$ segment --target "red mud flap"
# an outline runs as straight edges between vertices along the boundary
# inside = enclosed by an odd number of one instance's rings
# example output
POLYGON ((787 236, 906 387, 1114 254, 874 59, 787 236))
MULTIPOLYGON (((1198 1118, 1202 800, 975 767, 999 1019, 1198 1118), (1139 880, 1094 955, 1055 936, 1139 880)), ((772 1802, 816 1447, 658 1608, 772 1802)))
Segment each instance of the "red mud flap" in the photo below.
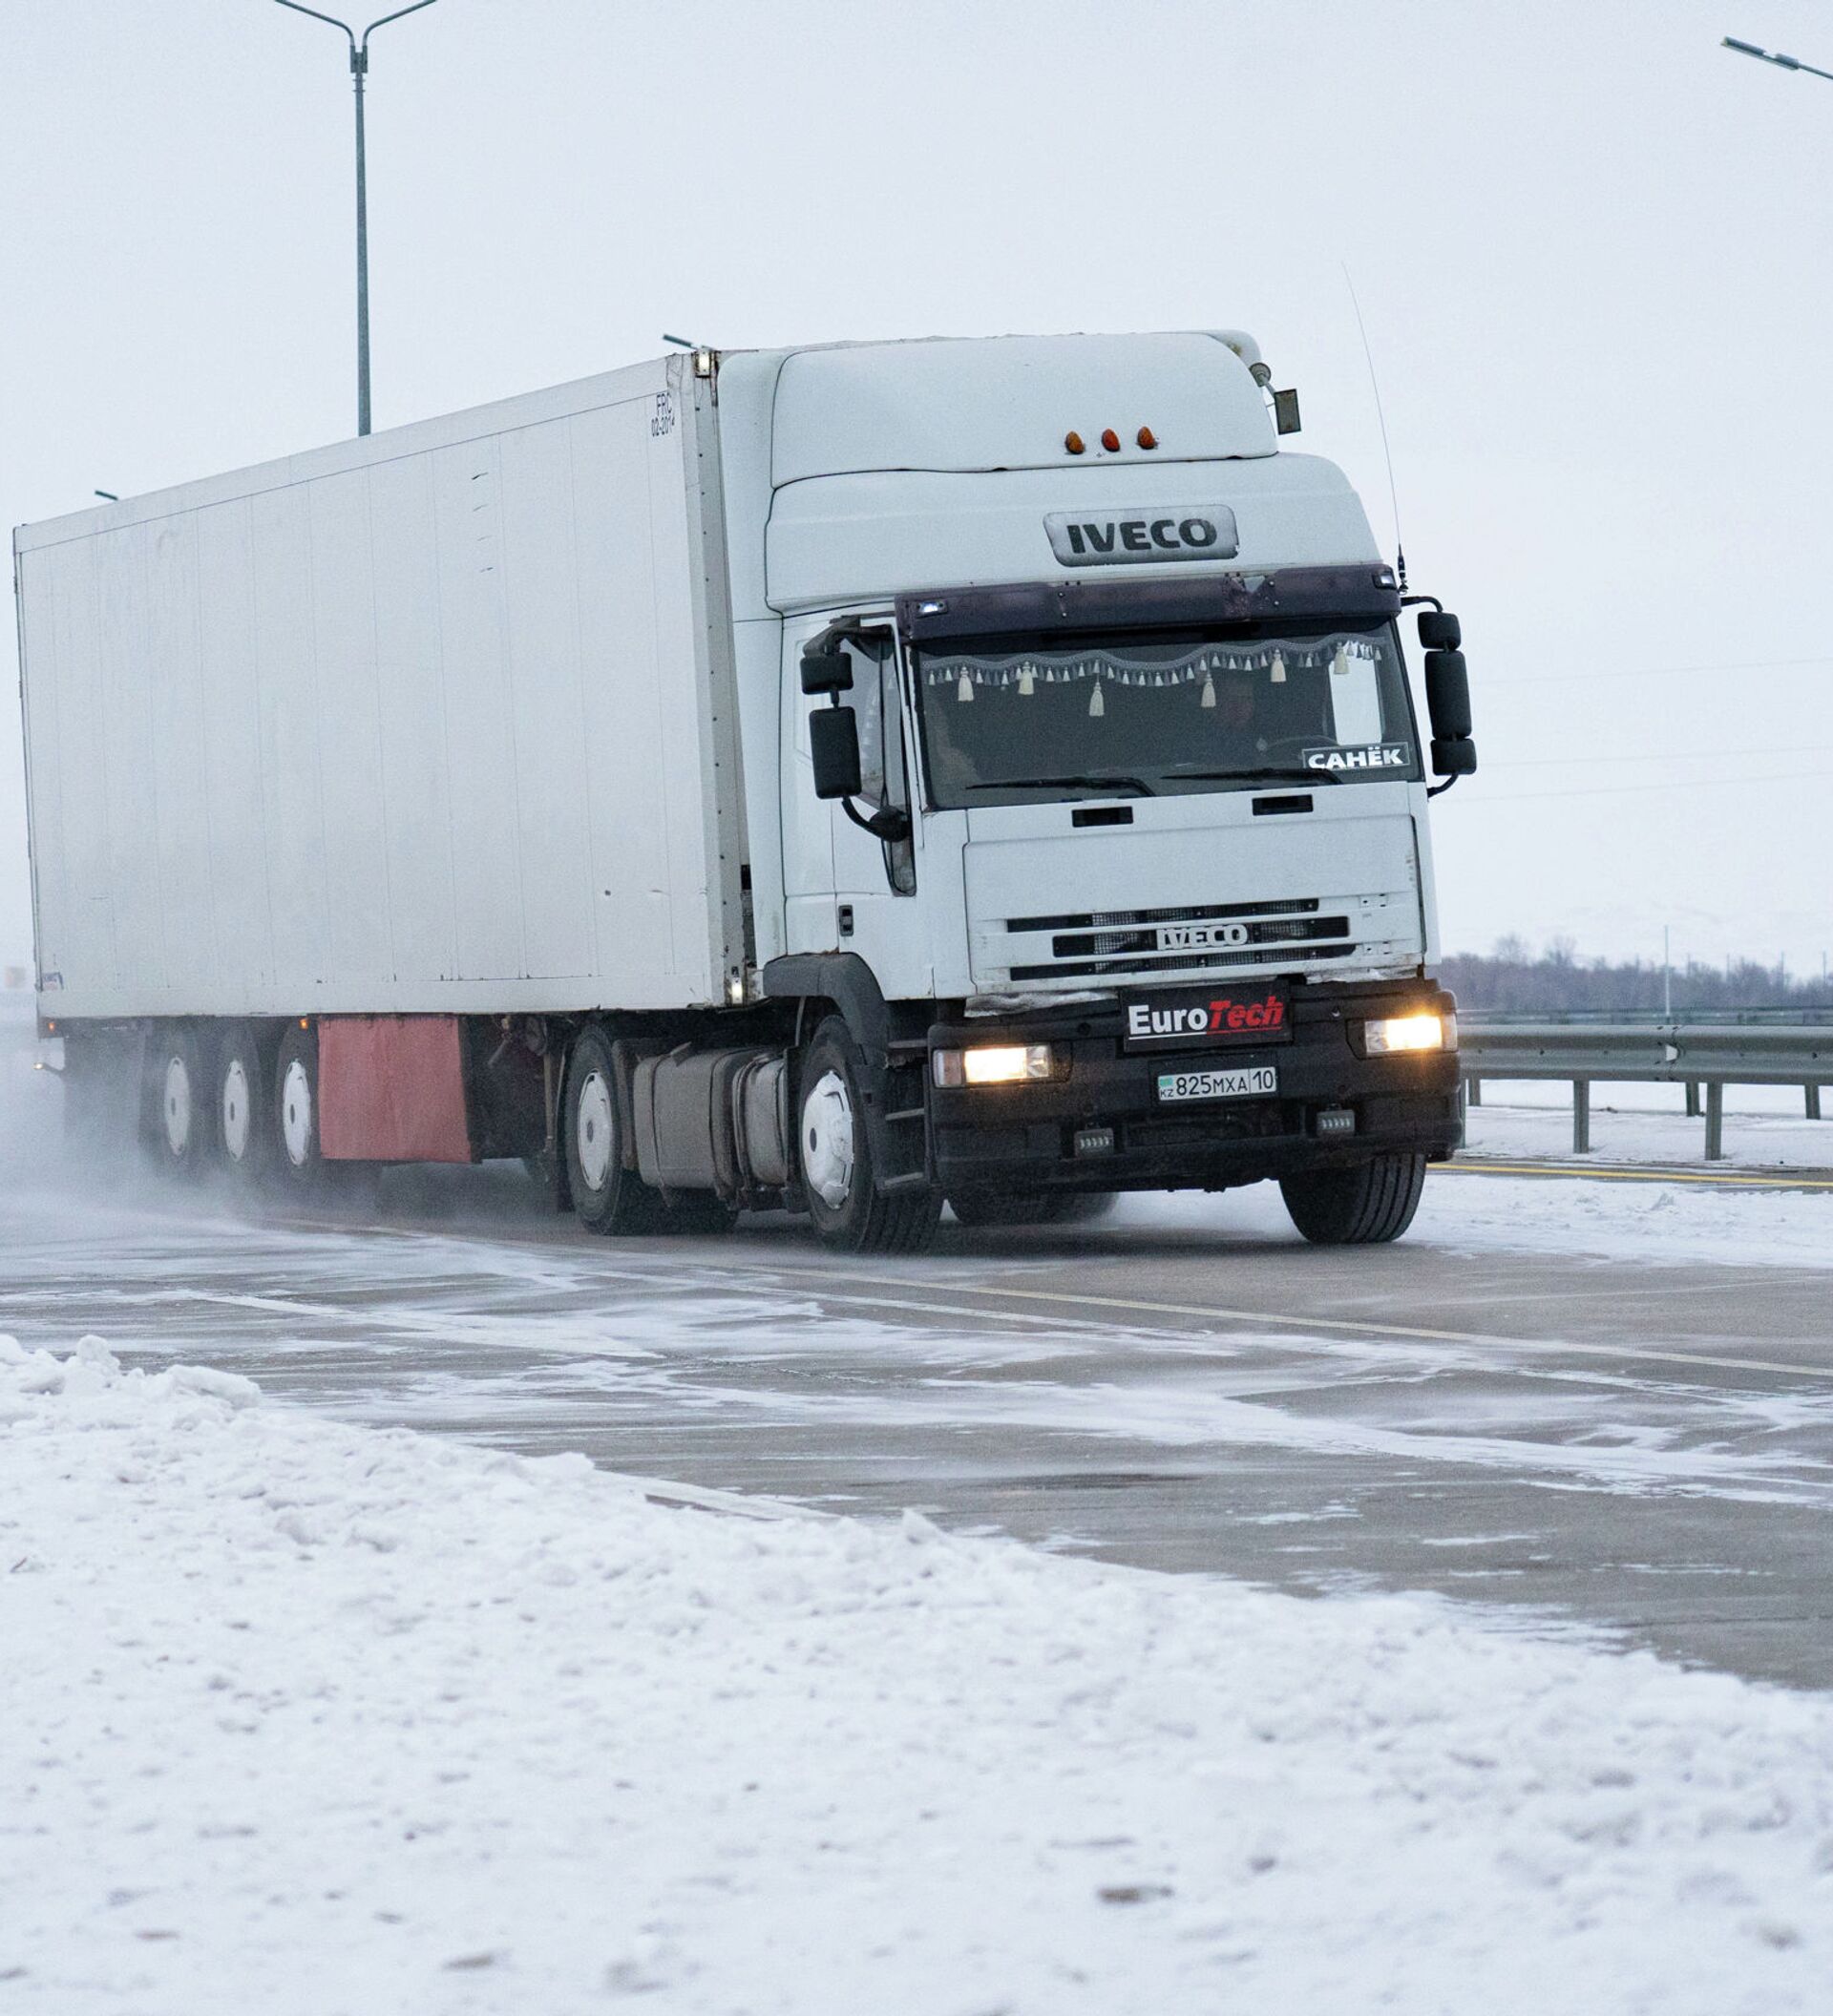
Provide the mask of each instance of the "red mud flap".
POLYGON ((318 1024, 320 1148, 326 1160, 470 1164, 474 1159, 468 1116, 461 1034, 456 1017, 341 1017, 322 1018, 318 1024))

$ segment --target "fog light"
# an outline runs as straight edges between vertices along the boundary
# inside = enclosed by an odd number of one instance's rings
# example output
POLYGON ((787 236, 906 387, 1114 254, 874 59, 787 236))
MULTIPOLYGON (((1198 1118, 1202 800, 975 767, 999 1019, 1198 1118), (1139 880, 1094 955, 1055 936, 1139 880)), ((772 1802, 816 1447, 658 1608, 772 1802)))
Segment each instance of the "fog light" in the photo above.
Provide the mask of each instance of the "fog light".
POLYGON ((1054 1052, 1049 1044, 980 1046, 964 1050, 938 1050, 933 1053, 932 1066, 934 1081, 938 1087, 1000 1084, 1047 1080, 1056 1075, 1054 1052))
POLYGON ((1315 1127, 1317 1138, 1328 1138, 1353 1135, 1356 1131, 1356 1114, 1353 1108, 1322 1108, 1315 1115, 1315 1127))
POLYGON ((1369 1020, 1363 1026, 1365 1051, 1370 1056, 1443 1050, 1456 1047, 1455 1019, 1430 1012, 1417 1012, 1405 1016, 1369 1020))

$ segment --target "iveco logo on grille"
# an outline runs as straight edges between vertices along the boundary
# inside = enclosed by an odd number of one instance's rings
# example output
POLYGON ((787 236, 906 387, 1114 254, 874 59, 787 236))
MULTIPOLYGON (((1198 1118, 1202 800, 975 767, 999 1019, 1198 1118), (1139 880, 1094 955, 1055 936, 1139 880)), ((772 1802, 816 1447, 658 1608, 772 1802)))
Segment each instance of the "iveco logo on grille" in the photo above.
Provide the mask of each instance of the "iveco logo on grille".
POLYGON ((1237 528, 1233 512, 1224 507, 1150 507, 1122 515, 1088 515, 1067 513, 1048 514, 1043 522, 1055 558, 1065 567, 1230 558, 1238 553, 1237 528))
POLYGON ((1239 947, 1250 943, 1250 934, 1247 925, 1238 923, 1205 924, 1160 926, 1156 934, 1157 950, 1164 951, 1208 950, 1239 947))

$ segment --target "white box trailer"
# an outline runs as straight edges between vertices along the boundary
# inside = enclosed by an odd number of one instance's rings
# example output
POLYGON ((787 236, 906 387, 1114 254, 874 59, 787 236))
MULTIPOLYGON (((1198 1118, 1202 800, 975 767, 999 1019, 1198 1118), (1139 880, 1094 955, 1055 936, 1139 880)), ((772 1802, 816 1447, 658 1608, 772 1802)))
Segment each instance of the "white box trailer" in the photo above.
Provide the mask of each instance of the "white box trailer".
POLYGON ((679 357, 22 530, 16 546, 41 995, 58 1019, 681 1009, 720 1003, 743 977, 739 758, 710 385, 679 357))
MULTIPOLYGON (((335 1165, 521 1155, 598 1230, 709 1223, 754 1205, 806 1209, 829 1243, 857 1250, 920 1246, 947 1198, 967 1223, 1065 1214, 1125 1189, 1279 1179, 1301 1230, 1322 1240, 1391 1238, 1409 1221, 1426 1163, 1458 1140, 1454 1017, 1437 982, 1423 748, 1397 627, 1403 598, 1340 472, 1279 446, 1256 347, 1236 332, 696 351, 17 531, 15 547, 41 1028, 64 1037, 71 1111, 92 1132, 133 1125, 163 1165, 311 1183, 335 1165)), ((1439 775, 1474 767, 1457 624, 1437 606, 1421 622, 1439 775)))

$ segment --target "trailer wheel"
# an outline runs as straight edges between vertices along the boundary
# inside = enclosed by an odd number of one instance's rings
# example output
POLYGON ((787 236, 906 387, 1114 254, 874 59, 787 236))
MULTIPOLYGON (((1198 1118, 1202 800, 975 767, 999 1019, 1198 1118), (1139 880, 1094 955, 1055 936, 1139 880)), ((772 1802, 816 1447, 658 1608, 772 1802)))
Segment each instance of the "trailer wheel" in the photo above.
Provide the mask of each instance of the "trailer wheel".
POLYGON ((580 1031, 568 1057, 562 1098, 562 1127, 568 1184, 577 1216, 588 1229, 603 1235, 627 1236, 659 1231, 666 1228, 663 1198, 642 1182, 636 1171, 624 1168, 615 1069, 608 1036, 594 1024, 580 1031))
POLYGON ((831 1016, 819 1025, 804 1055, 801 1068, 797 1139, 802 1184, 816 1232, 830 1248, 863 1253, 905 1253, 925 1250, 931 1243, 939 1215, 941 1194, 931 1187, 882 1195, 875 1188, 864 1116, 865 1061, 842 1018, 831 1016))
POLYGON ((316 1032, 295 1023, 286 1027, 280 1043, 274 1078, 273 1110, 270 1121, 276 1166, 283 1177, 301 1189, 315 1186, 323 1172, 319 1135, 318 1062, 316 1032))
POLYGON ((253 1025, 242 1023, 231 1026, 219 1046, 216 1075, 216 1139, 221 1161, 242 1184, 256 1186, 270 1170, 279 1139, 277 1123, 270 1110, 274 1095, 273 1076, 263 1068, 261 1047, 253 1025))
POLYGON ((1296 1228, 1308 1242, 1329 1245, 1357 1245, 1393 1241, 1405 1231, 1412 1221, 1421 1199, 1426 1166, 1425 1155, 1394 1153, 1380 1156, 1350 1169, 1317 1171, 1282 1179, 1280 1186, 1287 1209, 1296 1228))
POLYGON ((208 1083, 198 1040, 188 1028, 161 1028, 149 1054, 147 1139, 154 1159, 159 1167, 176 1174, 194 1174, 208 1158, 211 1135, 208 1083))
POLYGON ((1090 1223, 1109 1215, 1117 1202, 1116 1193, 1022 1190, 1004 1192, 988 1189, 968 1188, 949 1195, 949 1204, 959 1223, 967 1228, 991 1228, 1038 1225, 1090 1223))

